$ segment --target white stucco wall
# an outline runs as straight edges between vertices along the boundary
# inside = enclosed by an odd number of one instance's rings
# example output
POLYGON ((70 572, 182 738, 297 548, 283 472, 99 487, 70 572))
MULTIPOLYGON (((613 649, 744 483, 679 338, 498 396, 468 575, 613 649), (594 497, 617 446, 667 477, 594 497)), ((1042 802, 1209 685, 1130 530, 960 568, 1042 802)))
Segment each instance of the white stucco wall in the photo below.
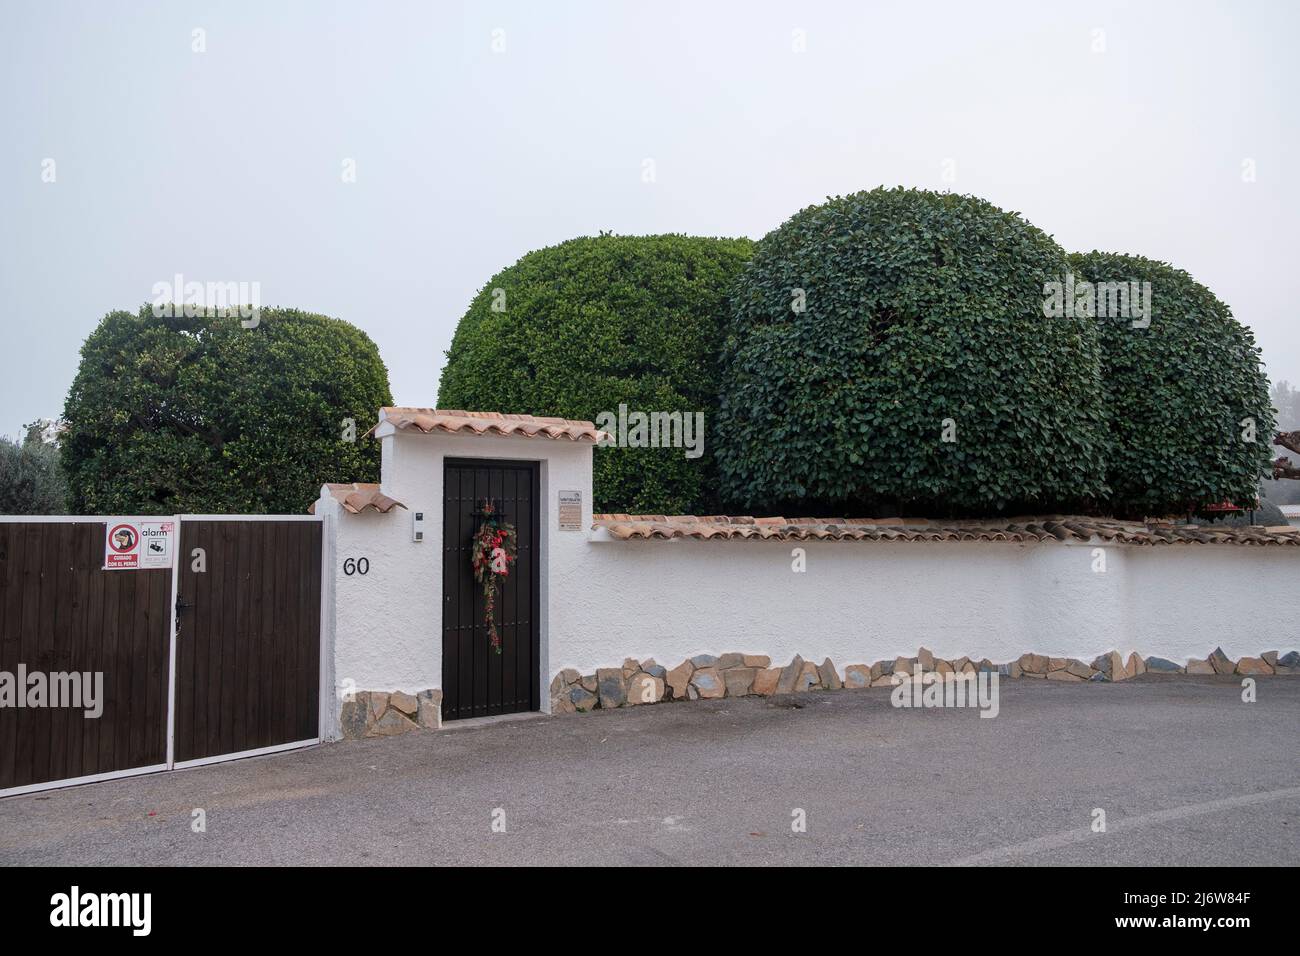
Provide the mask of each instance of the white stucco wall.
POLYGON ((556 498, 560 490, 582 491, 584 530, 591 526, 591 478, 592 444, 542 438, 492 437, 410 433, 386 434, 381 425, 382 491, 407 506, 382 515, 372 510, 356 515, 345 512, 327 495, 317 502, 318 512, 333 515, 336 530, 334 580, 336 600, 334 647, 336 688, 344 688, 350 680, 354 689, 416 692, 442 686, 441 672, 443 487, 445 457, 540 461, 541 528, 540 553, 549 557, 540 566, 541 664, 543 699, 551 668, 546 651, 556 595, 566 600, 575 584, 573 566, 578 546, 586 545, 587 531, 559 531, 556 498), (369 573, 344 575, 344 561, 364 557, 369 560, 369 573), (425 515, 423 542, 412 541, 412 518, 417 511, 425 515))
POLYGON ((446 456, 541 461, 541 679, 543 707, 549 706, 547 687, 554 673, 569 666, 585 673, 635 657, 672 667, 694 654, 736 651, 768 655, 780 665, 797 653, 817 663, 828 656, 839 666, 914 654, 922 644, 939 656, 1009 661, 1028 651, 1087 660, 1111 648, 1184 661, 1221 645, 1230 658, 1256 654, 1278 643, 1260 629, 1249 609, 1262 592, 1290 590, 1300 570, 1300 549, 1197 545, 1154 547, 1082 544, 694 541, 618 541, 591 529, 591 444, 536 438, 387 433, 383 427, 383 491, 410 509, 351 516, 327 498, 317 506, 335 517, 335 681, 353 681, 356 689, 417 691, 441 685, 441 586, 443 461, 446 456), (556 498, 560 490, 582 491, 584 531, 559 531, 556 498), (343 561, 363 557, 371 562, 368 575, 343 575, 343 561), (425 512, 425 541, 411 541, 414 511, 425 512), (791 570, 794 547, 806 552, 806 572, 791 570), (1105 573, 1094 571, 1098 547, 1105 556, 1105 573))

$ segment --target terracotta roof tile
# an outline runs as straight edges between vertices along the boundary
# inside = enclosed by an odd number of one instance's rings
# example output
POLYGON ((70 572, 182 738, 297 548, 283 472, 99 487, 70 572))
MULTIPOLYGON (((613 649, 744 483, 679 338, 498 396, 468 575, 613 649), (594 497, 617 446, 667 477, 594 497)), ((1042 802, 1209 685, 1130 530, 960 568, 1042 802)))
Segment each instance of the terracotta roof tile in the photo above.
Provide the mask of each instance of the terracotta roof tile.
MULTIPOLYGON (((369 507, 380 513, 386 513, 397 507, 407 509, 404 504, 381 493, 379 484, 370 483, 330 483, 325 486, 332 497, 339 501, 343 509, 353 514, 359 514, 369 507)), ((308 510, 314 514, 315 508, 314 502, 308 510)))
POLYGON ((415 430, 425 433, 436 431, 474 435, 492 435, 551 438, 594 443, 611 436, 596 428, 593 422, 550 417, 536 417, 532 415, 405 407, 386 407, 381 410, 381 419, 387 421, 399 430, 415 430))
POLYGON ((1259 546, 1300 546, 1300 527, 1204 527, 1156 522, 1139 523, 1081 516, 1018 517, 1002 521, 966 520, 802 518, 731 516, 684 516, 595 514, 593 527, 603 529, 616 539, 707 539, 926 541, 1004 541, 1009 542, 1072 541, 1085 542, 1097 539, 1130 545, 1201 544, 1225 544, 1259 546))

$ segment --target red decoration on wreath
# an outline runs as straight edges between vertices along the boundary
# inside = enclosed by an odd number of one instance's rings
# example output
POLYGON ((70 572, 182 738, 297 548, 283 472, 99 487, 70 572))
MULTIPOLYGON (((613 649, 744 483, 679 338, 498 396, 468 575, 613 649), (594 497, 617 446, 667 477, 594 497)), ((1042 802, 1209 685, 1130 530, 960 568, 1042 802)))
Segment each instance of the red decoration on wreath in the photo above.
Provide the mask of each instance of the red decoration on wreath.
POLYGON ((517 559, 517 537, 515 527, 497 516, 492 501, 485 500, 480 504, 481 523, 474 535, 471 552, 471 561, 475 579, 482 587, 485 600, 485 621, 493 647, 499 655, 501 651, 500 639, 495 620, 495 602, 499 580, 508 576, 510 567, 517 559))

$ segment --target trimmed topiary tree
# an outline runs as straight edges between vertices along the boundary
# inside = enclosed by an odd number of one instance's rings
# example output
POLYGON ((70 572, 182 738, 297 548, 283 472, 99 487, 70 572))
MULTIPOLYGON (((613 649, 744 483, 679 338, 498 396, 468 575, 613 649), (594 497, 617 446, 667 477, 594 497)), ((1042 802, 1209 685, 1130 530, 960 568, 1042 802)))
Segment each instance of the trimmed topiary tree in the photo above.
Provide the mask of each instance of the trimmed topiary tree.
POLYGON ((257 327, 245 328, 238 316, 156 317, 147 306, 136 315, 116 311, 105 318, 83 345, 81 363, 65 405, 61 451, 75 512, 115 514, 226 513, 303 513, 324 482, 378 480, 378 443, 363 436, 381 406, 391 404, 387 373, 373 342, 354 326, 336 319, 288 309, 263 309, 257 327))
POLYGON ((732 316, 723 353, 718 442, 723 494, 735 505, 756 511, 796 513, 990 513, 1007 510, 1077 510, 1105 492, 1099 428, 1102 418, 1096 333, 1090 320, 1044 315, 1044 283, 1063 280, 1067 256, 1051 238, 1028 222, 975 197, 881 187, 806 208, 760 241, 732 296, 732 316))
POLYGON ((1248 509, 1255 501, 1270 458, 1274 422, 1267 379, 1251 331, 1235 320, 1229 308, 1186 272, 1140 256, 1093 252, 1069 257, 1076 283, 1092 282, 1097 306, 1096 324, 1102 347, 1102 372, 1106 390, 1106 458, 1111 510, 1137 516, 1187 512, 1189 508, 1228 500, 1248 509), (1142 290, 1149 290, 1149 310, 1133 308, 1142 290), (1129 308, 1125 311, 1120 293, 1128 290, 1129 308))
MULTIPOLYGON (((668 513, 707 513, 716 509, 713 418, 717 389, 717 353, 727 310, 727 292, 752 251, 751 241, 667 235, 637 237, 602 234, 531 252, 492 278, 474 299, 456 330, 442 375, 438 400, 439 407, 595 420, 603 414, 618 415, 621 404, 627 412, 704 413, 705 431, 702 456, 688 458, 683 448, 613 447, 596 449, 593 480, 597 511, 668 513)), ((635 420, 628 432, 635 439, 635 420)))

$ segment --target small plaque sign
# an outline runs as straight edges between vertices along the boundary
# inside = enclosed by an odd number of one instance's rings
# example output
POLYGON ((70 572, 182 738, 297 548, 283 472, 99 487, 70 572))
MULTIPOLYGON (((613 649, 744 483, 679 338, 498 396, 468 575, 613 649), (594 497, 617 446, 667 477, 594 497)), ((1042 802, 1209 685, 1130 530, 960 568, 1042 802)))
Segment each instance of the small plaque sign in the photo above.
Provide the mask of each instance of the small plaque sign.
POLYGON ((562 491, 558 493, 559 530, 580 531, 582 526, 582 504, 580 491, 562 491))
POLYGON ((157 520, 133 518, 114 518, 106 522, 104 570, 125 570, 172 568, 175 533, 175 524, 173 520, 157 520))

